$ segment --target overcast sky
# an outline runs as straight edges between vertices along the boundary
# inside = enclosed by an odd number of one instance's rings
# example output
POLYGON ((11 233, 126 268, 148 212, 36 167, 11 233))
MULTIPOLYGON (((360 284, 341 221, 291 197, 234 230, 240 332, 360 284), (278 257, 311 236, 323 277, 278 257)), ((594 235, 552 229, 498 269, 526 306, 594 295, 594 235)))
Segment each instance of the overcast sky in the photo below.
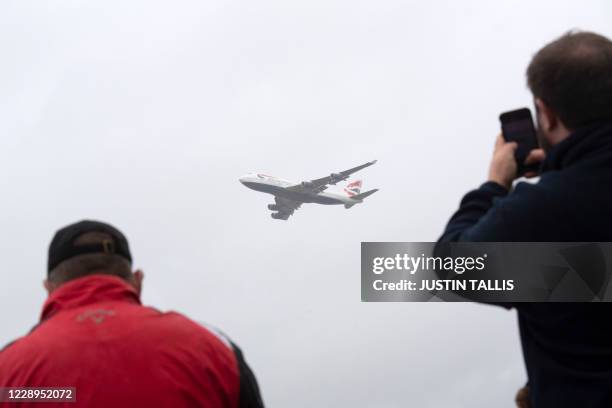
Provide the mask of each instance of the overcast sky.
POLYGON ((123 230, 130 240, 136 265, 146 272, 143 302, 218 326, 241 345, 259 380, 265 402, 271 407, 508 407, 525 378, 515 313, 476 304, 360 303, 360 241, 434 241, 464 193, 484 181, 501 111, 532 104, 523 73, 535 50, 571 28, 583 28, 611 36, 612 4, 608 1, 524 1, 502 2, 311 0, 307 2, 270 1, 3 1, 0 5, 0 182, 1 200, 0 344, 20 336, 36 323, 45 294, 40 283, 45 275, 47 246, 56 228, 84 218, 106 220, 123 230), (242 187, 237 177, 254 170, 298 181, 324 176, 375 159, 380 162, 360 173, 366 190, 376 187, 382 190, 354 208, 305 205, 287 222, 272 220, 266 207, 273 199, 242 187))

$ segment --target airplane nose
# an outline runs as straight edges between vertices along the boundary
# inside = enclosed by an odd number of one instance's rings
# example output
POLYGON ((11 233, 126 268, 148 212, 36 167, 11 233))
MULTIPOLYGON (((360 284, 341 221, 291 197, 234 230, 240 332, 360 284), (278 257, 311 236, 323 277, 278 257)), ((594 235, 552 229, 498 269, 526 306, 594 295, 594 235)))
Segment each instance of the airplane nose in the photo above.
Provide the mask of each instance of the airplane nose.
POLYGON ((247 176, 243 176, 238 179, 240 182, 240 183, 244 185, 245 184, 247 180, 247 176))

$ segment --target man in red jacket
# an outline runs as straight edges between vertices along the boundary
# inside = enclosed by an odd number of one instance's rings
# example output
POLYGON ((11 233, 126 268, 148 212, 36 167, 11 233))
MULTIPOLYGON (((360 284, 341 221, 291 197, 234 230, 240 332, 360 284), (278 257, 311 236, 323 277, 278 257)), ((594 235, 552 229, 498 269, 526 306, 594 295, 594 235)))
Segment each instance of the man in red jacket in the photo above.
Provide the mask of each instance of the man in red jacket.
POLYGON ((239 348, 220 332, 200 325, 180 314, 173 312, 163 313, 140 303, 143 274, 139 271, 132 272, 130 251, 125 235, 110 225, 93 221, 83 221, 58 230, 49 247, 48 277, 45 283, 49 296, 43 307, 40 323, 27 335, 6 346, 0 353, 0 387, 7 387, 0 392, 1 404, 24 408, 30 406, 102 407, 106 408, 135 407, 201 407, 220 408, 263 407, 256 381, 239 348), (71 388, 73 402, 52 401, 41 405, 39 401, 46 401, 59 394, 28 394, 24 387, 71 388))

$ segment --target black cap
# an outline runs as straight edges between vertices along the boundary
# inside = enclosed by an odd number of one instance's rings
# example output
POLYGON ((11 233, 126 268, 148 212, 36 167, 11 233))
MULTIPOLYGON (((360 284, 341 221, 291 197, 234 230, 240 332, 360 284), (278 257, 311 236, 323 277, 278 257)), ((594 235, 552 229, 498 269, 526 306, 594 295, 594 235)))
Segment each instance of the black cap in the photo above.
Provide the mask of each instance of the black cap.
POLYGON ((84 220, 79 222, 69 225, 57 231, 50 244, 48 255, 48 273, 63 261, 79 255, 95 253, 102 253, 115 254, 121 256, 131 262, 132 259, 127 239, 118 229, 109 224, 101 222, 88 220, 84 220), (111 238, 100 243, 91 244, 75 245, 74 242, 79 236, 91 232, 100 232, 108 234, 111 238))

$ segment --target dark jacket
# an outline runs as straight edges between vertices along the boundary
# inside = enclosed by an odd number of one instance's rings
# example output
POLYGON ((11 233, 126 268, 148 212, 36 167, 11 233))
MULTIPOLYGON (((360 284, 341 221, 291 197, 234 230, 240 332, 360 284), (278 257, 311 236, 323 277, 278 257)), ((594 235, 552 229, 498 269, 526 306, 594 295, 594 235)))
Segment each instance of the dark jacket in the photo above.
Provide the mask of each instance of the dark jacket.
MULTIPOLYGON (((452 217, 439 241, 506 242, 612 242, 612 123, 600 123, 576 131, 549 152, 543 167, 541 178, 537 184, 519 183, 511 193, 496 183, 488 182, 464 197, 458 210, 452 217)), ((612 407, 612 306, 607 303, 592 304, 560 303, 517 303, 518 318, 533 407, 612 407)))
POLYGON ((40 323, 26 336, 12 343, 0 352, 0 387, 76 387, 76 403, 14 403, 14 407, 49 406, 118 408, 125 407, 204 407, 215 408, 262 407, 256 382, 239 349, 221 333, 204 327, 175 312, 163 313, 149 307, 142 306, 134 288, 122 279, 107 275, 92 275, 65 283, 50 295, 44 305, 40 323))

